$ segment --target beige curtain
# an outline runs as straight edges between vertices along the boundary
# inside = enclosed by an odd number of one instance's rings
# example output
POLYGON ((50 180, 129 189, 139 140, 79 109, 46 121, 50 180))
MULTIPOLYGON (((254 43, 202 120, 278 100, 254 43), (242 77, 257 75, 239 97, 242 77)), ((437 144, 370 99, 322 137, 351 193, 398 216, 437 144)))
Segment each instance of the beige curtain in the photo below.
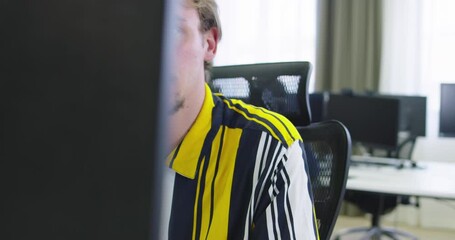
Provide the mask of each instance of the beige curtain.
POLYGON ((355 91, 377 91, 379 87, 381 52, 381 42, 382 0, 318 0, 317 47, 315 77, 316 77, 315 90, 320 91, 326 90, 331 91, 338 91, 344 89, 351 89, 355 91))

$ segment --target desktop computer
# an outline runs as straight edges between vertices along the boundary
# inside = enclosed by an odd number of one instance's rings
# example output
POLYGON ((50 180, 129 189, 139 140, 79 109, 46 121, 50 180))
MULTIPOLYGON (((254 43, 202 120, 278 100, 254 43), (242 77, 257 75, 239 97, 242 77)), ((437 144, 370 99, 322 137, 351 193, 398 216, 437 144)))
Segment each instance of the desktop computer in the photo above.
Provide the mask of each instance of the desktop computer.
POLYGON ((400 107, 399 100, 384 97, 359 95, 331 94, 327 103, 326 119, 333 119, 341 121, 349 130, 353 142, 362 143, 365 147, 378 148, 393 151, 397 149, 398 143, 399 115, 400 107))

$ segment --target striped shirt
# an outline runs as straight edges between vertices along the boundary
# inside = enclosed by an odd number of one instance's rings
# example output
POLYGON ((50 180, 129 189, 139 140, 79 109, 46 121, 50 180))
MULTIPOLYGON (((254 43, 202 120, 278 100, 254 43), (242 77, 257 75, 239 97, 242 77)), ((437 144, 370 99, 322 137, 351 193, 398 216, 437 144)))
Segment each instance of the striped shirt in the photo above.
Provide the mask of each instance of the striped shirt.
POLYGON ((168 229, 162 237, 172 239, 318 239, 310 186, 301 138, 293 125, 281 115, 243 103, 242 101, 227 99, 220 95, 213 94, 206 85, 206 96, 200 113, 189 131, 182 141, 169 155, 166 162, 170 169, 171 178, 166 181, 171 184, 165 188, 170 189, 168 198, 169 212, 164 214, 164 219, 169 222, 168 229))

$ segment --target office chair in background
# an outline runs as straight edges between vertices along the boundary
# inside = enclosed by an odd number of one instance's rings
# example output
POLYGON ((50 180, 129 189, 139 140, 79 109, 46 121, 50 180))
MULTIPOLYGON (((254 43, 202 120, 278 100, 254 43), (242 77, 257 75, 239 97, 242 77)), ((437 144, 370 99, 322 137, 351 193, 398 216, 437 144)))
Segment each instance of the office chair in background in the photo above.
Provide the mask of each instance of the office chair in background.
POLYGON ((212 76, 210 84, 212 89, 216 92, 222 93, 225 97, 239 99, 245 102, 259 107, 263 107, 281 114, 288 118, 295 126, 304 126, 310 124, 311 118, 309 109, 308 90, 308 85, 311 66, 310 62, 284 62, 282 63, 266 63, 213 67, 211 72, 212 76))
POLYGON ((329 121, 311 124, 311 113, 309 103, 308 84, 311 65, 307 62, 289 62, 285 63, 270 63, 230 66, 216 67, 212 68, 212 80, 210 84, 214 92, 221 92, 225 97, 240 99, 245 102, 277 112, 288 118, 297 128, 303 139, 312 185, 318 228, 321 240, 329 240, 335 225, 344 194, 348 172, 351 149, 350 135, 344 125, 336 121, 329 121))
POLYGON ((309 173, 311 181, 318 227, 321 240, 329 240, 335 225, 344 196, 349 167, 349 162, 351 154, 351 141, 349 132, 343 124, 337 121, 330 120, 328 121, 320 122, 297 128, 303 140, 309 168, 309 173))
POLYGON ((359 233, 365 233, 361 239, 381 239, 381 236, 386 236, 392 239, 401 239, 401 237, 405 237, 407 239, 418 239, 410 233, 394 228, 381 227, 380 223, 380 219, 382 215, 389 213, 395 209, 400 202, 400 197, 402 196, 391 194, 385 194, 354 191, 351 190, 346 192, 345 199, 359 207, 363 211, 372 215, 371 226, 350 228, 342 230, 335 235, 334 240, 341 240, 343 236, 359 233))

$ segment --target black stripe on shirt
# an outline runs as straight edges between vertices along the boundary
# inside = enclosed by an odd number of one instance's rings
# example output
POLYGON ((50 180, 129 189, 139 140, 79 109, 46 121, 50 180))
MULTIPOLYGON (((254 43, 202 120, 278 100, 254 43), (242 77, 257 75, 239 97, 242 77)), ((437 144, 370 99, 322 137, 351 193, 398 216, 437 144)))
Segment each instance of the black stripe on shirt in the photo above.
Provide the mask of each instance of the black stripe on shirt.
POLYGON ((266 114, 269 115, 274 118, 278 120, 283 126, 286 130, 289 135, 290 137, 291 135, 292 141, 293 143, 296 140, 292 134, 291 133, 288 127, 276 114, 272 114, 271 112, 267 111, 266 111, 262 108, 257 108, 259 109, 266 114))
POLYGON ((214 203, 215 182, 218 172, 222 149, 224 144, 224 136, 226 128, 227 127, 223 126, 222 129, 220 141, 220 145, 218 149, 218 151, 215 169, 214 175, 211 184, 211 204, 210 213, 209 224, 207 234, 205 238, 206 239, 208 238, 208 234, 209 234, 212 221, 213 217, 214 203))
POLYGON ((245 129, 243 132, 239 142, 232 185, 232 192, 230 202, 239 204, 230 206, 229 215, 229 222, 228 239, 243 239, 244 235, 244 230, 247 218, 248 210, 251 194, 242 194, 240 193, 251 192, 253 180, 253 174, 251 174, 254 170, 257 151, 251 151, 258 148, 259 142, 262 132, 261 131, 245 129))
POLYGON ((169 224, 169 230, 168 232, 169 240, 192 239, 193 227, 194 206, 195 196, 197 185, 197 181, 192 180, 182 176, 178 174, 175 174, 174 188, 173 199, 169 224))
MULTIPOLYGON (((236 103, 233 103, 232 100, 228 99, 225 99, 225 101, 227 101, 229 106, 234 107, 238 110, 244 113, 247 117, 251 118, 256 119, 264 124, 269 128, 270 128, 273 133, 274 134, 275 134, 284 145, 287 145, 287 142, 282 133, 276 128, 274 124, 273 124, 267 119, 255 114, 250 113, 249 111, 240 104, 236 103)), ((264 127, 264 129, 268 129, 266 128, 264 127)))

